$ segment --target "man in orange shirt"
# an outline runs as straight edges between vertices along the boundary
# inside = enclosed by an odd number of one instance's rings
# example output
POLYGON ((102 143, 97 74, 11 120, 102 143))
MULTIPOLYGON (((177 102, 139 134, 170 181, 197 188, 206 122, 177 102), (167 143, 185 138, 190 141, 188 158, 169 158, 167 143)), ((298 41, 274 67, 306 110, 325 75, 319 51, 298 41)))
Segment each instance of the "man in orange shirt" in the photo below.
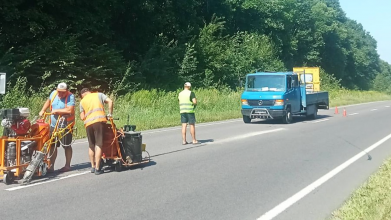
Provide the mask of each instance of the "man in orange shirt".
POLYGON ((83 88, 81 92, 82 99, 80 103, 80 118, 84 121, 84 125, 86 129, 87 136, 89 144, 89 156, 91 163, 92 168, 91 172, 97 175, 102 174, 103 170, 99 170, 100 160, 102 156, 102 151, 104 135, 104 129, 107 122, 107 117, 111 117, 113 110, 113 101, 104 94, 102 93, 94 93, 90 92, 88 88, 83 88), (109 113, 106 117, 106 115, 104 107, 104 103, 107 103, 109 106, 109 113))

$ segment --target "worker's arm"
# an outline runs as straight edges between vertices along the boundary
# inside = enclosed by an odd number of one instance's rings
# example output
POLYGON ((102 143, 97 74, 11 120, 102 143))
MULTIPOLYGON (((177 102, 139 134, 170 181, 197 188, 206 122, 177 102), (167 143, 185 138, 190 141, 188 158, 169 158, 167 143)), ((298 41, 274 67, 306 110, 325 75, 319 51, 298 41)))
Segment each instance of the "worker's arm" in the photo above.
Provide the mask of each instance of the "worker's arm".
POLYGON ((195 96, 195 93, 193 92, 191 92, 191 96, 190 97, 193 104, 195 107, 197 104, 197 100, 195 96))
POLYGON ((74 112, 74 106, 67 106, 66 108, 62 109, 58 109, 52 110, 52 114, 56 115, 57 114, 70 114, 74 112))
POLYGON ((49 108, 50 104, 50 99, 47 99, 42 108, 40 112, 39 111, 39 116, 41 116, 45 113, 47 108, 49 108))
POLYGON ((82 121, 83 119, 83 122, 85 118, 85 114, 84 111, 80 113, 80 117, 82 121))
POLYGON ((80 119, 84 121, 85 119, 85 113, 81 103, 80 104, 80 119))
POLYGON ((107 97, 104 102, 108 104, 109 106, 109 114, 112 115, 113 111, 113 101, 109 98, 107 97))

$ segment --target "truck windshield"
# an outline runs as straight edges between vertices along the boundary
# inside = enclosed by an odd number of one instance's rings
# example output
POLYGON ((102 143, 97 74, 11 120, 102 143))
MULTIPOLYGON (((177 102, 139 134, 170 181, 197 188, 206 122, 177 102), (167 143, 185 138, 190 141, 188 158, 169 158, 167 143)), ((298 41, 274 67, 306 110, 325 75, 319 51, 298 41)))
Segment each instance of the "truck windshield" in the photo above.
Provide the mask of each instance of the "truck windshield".
POLYGON ((256 75, 254 76, 248 76, 247 79, 247 86, 246 90, 249 91, 285 91, 285 77, 282 75, 256 75))

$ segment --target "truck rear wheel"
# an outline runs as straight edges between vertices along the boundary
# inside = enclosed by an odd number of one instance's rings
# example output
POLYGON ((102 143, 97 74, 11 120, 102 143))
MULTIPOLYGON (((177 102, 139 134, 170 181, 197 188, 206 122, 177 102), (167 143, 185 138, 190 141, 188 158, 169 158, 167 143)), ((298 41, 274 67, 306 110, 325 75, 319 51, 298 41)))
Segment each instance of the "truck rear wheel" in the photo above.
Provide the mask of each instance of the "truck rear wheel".
POLYGON ((248 116, 243 115, 243 119, 244 123, 251 123, 251 118, 248 116))

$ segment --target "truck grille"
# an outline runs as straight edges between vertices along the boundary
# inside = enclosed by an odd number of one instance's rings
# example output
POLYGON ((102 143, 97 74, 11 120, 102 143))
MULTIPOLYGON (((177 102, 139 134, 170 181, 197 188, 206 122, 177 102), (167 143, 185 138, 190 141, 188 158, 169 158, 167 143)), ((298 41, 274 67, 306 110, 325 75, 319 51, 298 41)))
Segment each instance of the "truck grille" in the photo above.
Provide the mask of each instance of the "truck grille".
POLYGON ((274 100, 248 100, 248 104, 251 106, 273 106, 274 104, 274 100))

